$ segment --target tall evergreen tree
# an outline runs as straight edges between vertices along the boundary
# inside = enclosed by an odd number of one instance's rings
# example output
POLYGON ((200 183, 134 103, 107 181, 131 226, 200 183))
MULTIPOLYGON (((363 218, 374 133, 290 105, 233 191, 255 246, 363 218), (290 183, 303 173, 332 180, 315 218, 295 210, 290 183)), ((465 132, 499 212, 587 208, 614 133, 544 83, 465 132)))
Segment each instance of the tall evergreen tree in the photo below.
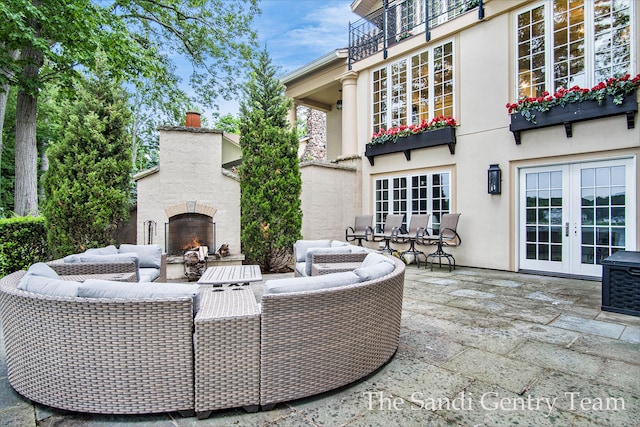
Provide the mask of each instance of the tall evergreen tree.
POLYGON ((51 142, 47 152, 50 167, 43 177, 45 197, 43 213, 47 220, 49 244, 56 257, 95 246, 113 243, 115 230, 120 223, 126 220, 128 215, 129 185, 131 166, 131 141, 127 132, 131 117, 122 88, 108 73, 101 71, 96 76, 79 82, 74 100, 64 102, 62 110, 68 118, 58 134, 58 139, 51 142))
POLYGON ((298 143, 296 132, 288 122, 287 115, 293 100, 284 97, 284 87, 276 77, 276 71, 267 52, 263 50, 251 68, 251 77, 244 89, 245 93, 240 106, 240 122, 242 157, 242 164, 239 169, 241 193, 241 237, 242 249, 247 259, 260 265, 263 271, 281 271, 289 262, 294 242, 300 238, 302 217, 300 196, 301 190, 301 179, 297 155, 298 143))

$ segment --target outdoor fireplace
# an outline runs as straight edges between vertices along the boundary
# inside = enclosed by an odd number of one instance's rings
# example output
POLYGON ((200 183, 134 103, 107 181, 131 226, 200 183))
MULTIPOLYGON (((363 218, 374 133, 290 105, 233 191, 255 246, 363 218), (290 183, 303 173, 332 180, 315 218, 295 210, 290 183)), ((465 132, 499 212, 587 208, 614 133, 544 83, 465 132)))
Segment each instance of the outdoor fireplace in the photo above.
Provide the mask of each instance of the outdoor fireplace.
POLYGON ((168 255, 182 255, 187 251, 196 250, 200 247, 206 246, 208 250, 208 254, 212 254, 216 251, 215 230, 215 223, 210 216, 196 213, 185 213, 176 215, 169 218, 169 222, 165 226, 165 250, 168 255))

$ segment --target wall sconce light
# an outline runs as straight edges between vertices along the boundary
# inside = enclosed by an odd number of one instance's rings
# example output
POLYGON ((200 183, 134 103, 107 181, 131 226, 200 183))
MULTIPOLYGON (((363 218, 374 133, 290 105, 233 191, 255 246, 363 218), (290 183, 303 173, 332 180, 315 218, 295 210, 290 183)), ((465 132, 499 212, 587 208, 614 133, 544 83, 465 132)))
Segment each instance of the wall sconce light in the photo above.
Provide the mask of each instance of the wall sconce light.
POLYGON ((341 98, 341 94, 342 90, 339 90, 340 94, 340 98, 337 102, 336 105, 336 109, 338 110, 342 110, 343 106, 343 103, 341 98))
POLYGON ((488 194, 501 194, 501 170, 498 164, 491 164, 488 170, 488 194))

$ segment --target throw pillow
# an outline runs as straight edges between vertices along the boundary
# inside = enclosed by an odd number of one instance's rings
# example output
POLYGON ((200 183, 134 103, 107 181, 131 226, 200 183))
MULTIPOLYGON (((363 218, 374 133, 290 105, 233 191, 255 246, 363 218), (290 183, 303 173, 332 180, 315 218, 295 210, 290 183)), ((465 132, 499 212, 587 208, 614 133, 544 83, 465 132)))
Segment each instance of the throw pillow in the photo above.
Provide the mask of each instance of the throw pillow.
POLYGON ((380 262, 384 262, 389 263, 393 265, 394 261, 386 256, 379 253, 371 253, 366 256, 361 265, 361 267, 365 267, 380 263, 380 262))
POLYGON ((143 245, 121 244, 119 250, 119 254, 128 253, 135 253, 139 259, 139 267, 146 268, 161 268, 162 250, 159 245, 143 245))
POLYGON ((59 279, 59 275, 48 265, 42 262, 37 262, 29 267, 26 273, 37 276, 48 277, 54 279, 59 279))
POLYGON ((296 262, 304 262, 306 258, 306 253, 309 248, 330 247, 330 240, 298 240, 295 244, 295 249, 294 249, 296 256, 296 262))
POLYGON ((376 264, 365 267, 361 267, 354 270, 353 273, 358 276, 361 282, 372 280, 382 277, 394 271, 395 265, 385 262, 381 262, 376 264))
POLYGON ((88 249, 84 252, 85 254, 100 255, 111 255, 118 254, 118 250, 114 245, 110 245, 105 247, 99 248, 92 248, 88 249))

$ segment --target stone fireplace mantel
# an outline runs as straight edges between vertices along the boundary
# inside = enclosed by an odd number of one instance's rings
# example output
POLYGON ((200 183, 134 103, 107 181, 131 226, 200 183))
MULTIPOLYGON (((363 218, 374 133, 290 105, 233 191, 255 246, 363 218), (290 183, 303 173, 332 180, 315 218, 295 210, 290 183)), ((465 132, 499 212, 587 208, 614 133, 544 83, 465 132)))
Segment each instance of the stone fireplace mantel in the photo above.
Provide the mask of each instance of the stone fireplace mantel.
POLYGON ((186 201, 181 203, 166 207, 165 212, 168 218, 178 215, 183 214, 192 213, 205 215, 213 218, 218 210, 213 206, 195 201, 186 201))

